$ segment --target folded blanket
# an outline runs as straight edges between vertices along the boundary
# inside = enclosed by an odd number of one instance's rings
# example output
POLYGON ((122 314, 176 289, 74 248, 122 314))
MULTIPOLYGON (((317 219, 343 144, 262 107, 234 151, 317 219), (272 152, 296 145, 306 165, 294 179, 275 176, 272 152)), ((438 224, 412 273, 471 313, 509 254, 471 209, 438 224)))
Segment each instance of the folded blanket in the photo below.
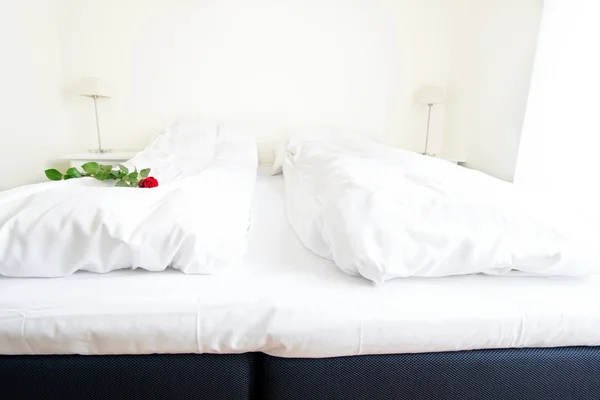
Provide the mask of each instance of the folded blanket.
POLYGON ((81 269, 101 273, 124 268, 142 268, 158 272, 170 266, 186 273, 211 273, 241 258, 245 251, 251 201, 257 166, 257 150, 253 140, 217 131, 218 127, 178 123, 156 138, 152 144, 128 163, 129 167, 150 168, 161 185, 153 189, 113 188, 114 182, 101 182, 88 178, 31 185, 0 193, 0 275, 19 277, 62 277, 81 269))
POLYGON ((356 138, 291 141, 287 147, 283 166, 290 223, 306 246, 321 256, 333 260, 345 273, 362 276, 378 284, 391 278, 415 276, 430 277, 480 273, 497 275, 517 272, 534 275, 586 275, 600 272, 600 261, 595 252, 598 228, 571 210, 558 207, 547 199, 527 192, 517 186, 441 160, 387 147, 356 138))

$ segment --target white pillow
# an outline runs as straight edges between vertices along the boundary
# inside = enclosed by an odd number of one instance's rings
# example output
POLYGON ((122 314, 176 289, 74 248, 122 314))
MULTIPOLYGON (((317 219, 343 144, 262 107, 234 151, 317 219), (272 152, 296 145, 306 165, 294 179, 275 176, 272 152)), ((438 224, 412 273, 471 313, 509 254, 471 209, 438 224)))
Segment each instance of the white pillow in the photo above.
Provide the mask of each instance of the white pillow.
POLYGON ((153 271, 162 271, 169 266, 187 273, 216 273, 223 267, 239 260, 245 253, 251 202, 256 175, 256 145, 252 139, 227 133, 218 133, 215 126, 204 126, 176 124, 155 139, 151 145, 128 163, 139 168, 152 168, 151 174, 159 180, 159 186, 151 189, 118 188, 111 182, 101 182, 87 178, 33 185, 28 188, 0 193, 0 275, 20 277, 62 277, 79 270, 102 273, 125 268, 142 268, 153 271))
POLYGON ((289 220, 303 243, 318 254, 333 261, 348 274, 362 276, 378 284, 393 278, 414 276, 429 277, 481 273, 496 275, 518 272, 537 276, 559 275, 578 276, 600 273, 600 261, 595 250, 600 228, 577 216, 576 210, 553 207, 551 199, 539 198, 512 185, 481 173, 437 159, 387 147, 355 138, 326 141, 298 141, 289 145, 283 165, 289 220))

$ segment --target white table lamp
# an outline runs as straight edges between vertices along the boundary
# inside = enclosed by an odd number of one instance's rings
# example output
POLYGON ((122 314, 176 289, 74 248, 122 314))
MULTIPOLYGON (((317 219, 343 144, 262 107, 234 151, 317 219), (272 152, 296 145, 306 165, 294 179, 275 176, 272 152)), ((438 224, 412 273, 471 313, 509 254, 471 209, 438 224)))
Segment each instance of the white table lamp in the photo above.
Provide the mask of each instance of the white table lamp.
POLYGON ((98 78, 92 77, 81 78, 79 86, 79 95, 86 97, 91 97, 94 101, 94 105, 97 131, 98 149, 89 150, 92 153, 106 153, 112 151, 109 149, 103 149, 102 147, 98 114, 97 101, 100 98, 110 98, 109 92, 108 88, 104 82, 98 78))
POLYGON ((428 144, 430 127, 432 107, 437 104, 443 104, 445 101, 445 93, 443 88, 439 87, 424 87, 418 90, 416 95, 416 99, 417 103, 426 105, 429 107, 427 125, 425 146, 425 150, 423 154, 428 155, 428 144))

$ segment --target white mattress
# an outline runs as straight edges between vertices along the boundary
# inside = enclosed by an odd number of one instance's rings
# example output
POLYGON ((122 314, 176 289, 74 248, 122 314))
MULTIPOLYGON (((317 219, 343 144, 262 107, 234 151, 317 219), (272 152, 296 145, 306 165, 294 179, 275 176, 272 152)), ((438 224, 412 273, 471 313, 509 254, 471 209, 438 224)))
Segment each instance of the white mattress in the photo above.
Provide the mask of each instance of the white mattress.
POLYGON ((253 223, 248 254, 243 263, 219 275, 191 276, 170 269, 164 272, 116 271, 101 275, 81 271, 67 278, 47 279, 0 278, 0 354, 71 354, 228 353, 259 351, 281 357, 320 357, 371 354, 425 352, 491 348, 600 345, 600 278, 530 278, 477 276, 397 279, 375 288, 364 278, 346 276, 335 265, 304 249, 285 220, 282 177, 260 177, 256 189, 253 223))

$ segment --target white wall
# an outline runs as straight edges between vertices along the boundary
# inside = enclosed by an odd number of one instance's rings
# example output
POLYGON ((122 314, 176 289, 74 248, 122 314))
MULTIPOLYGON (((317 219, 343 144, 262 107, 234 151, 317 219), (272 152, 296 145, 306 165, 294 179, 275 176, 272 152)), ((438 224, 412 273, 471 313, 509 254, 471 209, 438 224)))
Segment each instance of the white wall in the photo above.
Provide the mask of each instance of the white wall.
POLYGON ((56 22, 56 6, 53 0, 1 0, 0 5, 0 47, 2 56, 0 67, 0 191, 20 184, 38 181, 44 179, 43 171, 52 164, 54 159, 69 151, 71 144, 69 133, 65 128, 61 100, 61 79, 59 43, 56 22))
MULTIPOLYGON (((291 1, 271 0, 127 0, 60 0, 60 24, 65 78, 70 82, 87 75, 104 77, 114 87, 114 98, 100 104, 107 147, 141 147, 159 130, 175 118, 192 115, 215 121, 240 123, 261 127, 260 139, 268 139, 289 128, 318 125, 350 128, 379 136, 388 143, 419 151, 423 147, 426 109, 413 104, 413 94, 421 84, 444 84, 446 80, 451 2, 444 0, 316 0, 291 1)), ((71 118, 88 147, 94 144, 92 107, 87 99, 73 99, 71 118)), ((435 116, 433 147, 440 142, 443 114, 440 108, 435 116)))
POLYGON ((600 105, 600 59, 597 52, 600 27, 598 20, 600 5, 597 0, 546 0, 528 107, 515 179, 517 183, 544 190, 554 191, 553 195, 561 196, 580 204, 589 203, 598 214, 600 161, 598 150, 600 146, 600 121, 597 116, 600 105))
POLYGON ((427 108, 413 103, 414 92, 422 85, 448 85, 448 106, 435 106, 429 151, 468 158, 470 165, 505 179, 512 178, 542 0, 74 0, 2 0, 2 42, 8 46, 9 71, 3 72, 2 112, 10 114, 0 122, 0 145, 12 154, 1 161, 6 166, 27 158, 27 167, 2 180, 1 188, 43 179, 43 165, 75 149, 83 151, 96 145, 92 101, 72 93, 72 84, 83 76, 100 76, 113 87, 113 98, 100 102, 100 115, 105 147, 138 149, 173 119, 189 116, 256 127, 259 140, 273 140, 292 128, 320 125, 363 131, 390 144, 423 152, 427 108), (67 112, 67 124, 60 120, 61 109, 67 112))
POLYGON ((453 29, 453 43, 448 76, 448 99, 446 125, 446 151, 460 155, 468 161, 466 165, 508 181, 513 179, 530 82, 542 8, 544 0, 458 0, 453 29))

